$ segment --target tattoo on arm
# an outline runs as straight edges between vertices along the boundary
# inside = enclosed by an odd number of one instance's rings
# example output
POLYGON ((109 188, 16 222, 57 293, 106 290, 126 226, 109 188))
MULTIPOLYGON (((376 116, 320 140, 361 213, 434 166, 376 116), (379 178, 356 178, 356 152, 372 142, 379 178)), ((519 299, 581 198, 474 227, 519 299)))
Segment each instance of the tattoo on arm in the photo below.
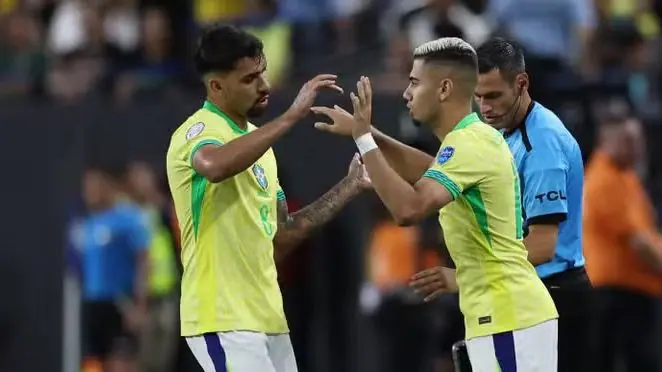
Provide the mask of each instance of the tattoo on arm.
POLYGON ((279 201, 277 213, 279 226, 274 240, 275 254, 277 261, 284 257, 310 235, 311 232, 329 221, 338 214, 341 209, 354 197, 361 191, 356 184, 350 180, 344 179, 321 197, 312 203, 297 212, 290 214, 285 200, 279 201))

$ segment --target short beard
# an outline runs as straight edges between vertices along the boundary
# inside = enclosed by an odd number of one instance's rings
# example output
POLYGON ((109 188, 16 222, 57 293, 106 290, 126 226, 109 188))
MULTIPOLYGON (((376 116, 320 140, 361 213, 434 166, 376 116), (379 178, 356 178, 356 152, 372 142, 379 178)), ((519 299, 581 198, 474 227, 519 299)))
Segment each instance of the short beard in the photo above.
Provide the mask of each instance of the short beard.
POLYGON ((256 118, 260 117, 265 114, 266 108, 259 107, 257 106, 252 106, 248 111, 246 115, 250 118, 256 118))

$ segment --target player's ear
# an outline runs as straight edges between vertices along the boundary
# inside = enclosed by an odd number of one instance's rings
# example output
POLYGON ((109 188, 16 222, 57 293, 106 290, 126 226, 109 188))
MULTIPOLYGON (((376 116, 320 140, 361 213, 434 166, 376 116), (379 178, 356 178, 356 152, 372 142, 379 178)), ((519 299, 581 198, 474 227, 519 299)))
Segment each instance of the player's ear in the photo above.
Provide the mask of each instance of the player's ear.
POLYGON ((526 72, 522 73, 521 73, 516 76, 516 80, 515 82, 518 89, 521 92, 528 90, 529 84, 529 78, 528 74, 526 72))
POLYGON ((451 79, 442 79, 440 83, 439 89, 438 91, 439 97, 439 101, 442 102, 446 100, 450 95, 453 89, 453 83, 451 79))
POLYGON ((213 93, 220 94, 222 91, 222 86, 221 81, 217 78, 219 77, 211 74, 205 77, 206 83, 208 90, 209 91, 213 93))

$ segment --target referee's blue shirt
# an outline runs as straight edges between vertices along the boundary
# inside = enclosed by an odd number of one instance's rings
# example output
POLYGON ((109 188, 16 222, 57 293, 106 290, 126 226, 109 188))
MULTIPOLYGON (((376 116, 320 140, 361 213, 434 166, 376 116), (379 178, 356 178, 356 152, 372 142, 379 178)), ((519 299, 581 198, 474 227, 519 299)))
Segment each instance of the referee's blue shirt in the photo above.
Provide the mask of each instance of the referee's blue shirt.
POLYGON ((561 121, 553 112, 536 102, 532 102, 524 122, 514 130, 504 135, 514 157, 520 176, 525 234, 529 226, 537 221, 553 218, 560 221, 557 243, 553 260, 535 267, 538 274, 542 279, 570 269, 584 266, 584 259, 582 251, 582 198, 584 173, 581 151, 577 142, 561 121))
POLYGON ((120 203, 108 210, 89 215, 74 228, 72 237, 75 246, 80 252, 82 265, 83 299, 90 301, 113 301, 132 296, 134 291, 134 283, 138 268, 138 254, 149 247, 150 239, 150 232, 143 215, 137 207, 127 203, 120 203))

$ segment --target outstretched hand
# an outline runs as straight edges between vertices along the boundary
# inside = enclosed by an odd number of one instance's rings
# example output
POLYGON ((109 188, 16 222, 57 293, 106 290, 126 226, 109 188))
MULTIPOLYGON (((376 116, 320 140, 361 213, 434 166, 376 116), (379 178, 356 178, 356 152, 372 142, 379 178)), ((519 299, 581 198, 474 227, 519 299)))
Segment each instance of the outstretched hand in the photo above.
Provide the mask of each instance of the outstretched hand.
POLYGON ((358 138, 362 135, 370 132, 371 121, 372 92, 369 80, 367 77, 362 76, 360 80, 357 83, 357 93, 351 93, 350 97, 352 101, 353 109, 353 116, 355 121, 355 125, 352 132, 354 138, 358 138))
POLYGON ((354 124, 353 121, 354 120, 353 115, 337 105, 332 108, 320 106, 318 107, 312 107, 311 110, 316 114, 323 115, 331 119, 331 123, 319 122, 315 122, 315 128, 322 131, 343 136, 351 136, 354 124))
POLYGON ((372 91, 369 79, 366 77, 362 77, 357 83, 357 93, 351 93, 350 97, 352 101, 353 111, 353 115, 342 108, 336 105, 332 108, 326 107, 312 107, 311 109, 314 113, 324 115, 331 119, 331 123, 317 122, 314 127, 319 130, 344 136, 352 136, 357 138, 366 133, 370 133, 371 125, 372 91))
POLYGON ((298 119, 304 118, 309 112, 318 94, 321 90, 326 88, 329 89, 334 90, 342 94, 344 91, 337 83, 337 76, 330 74, 320 74, 304 84, 288 111, 298 119))

